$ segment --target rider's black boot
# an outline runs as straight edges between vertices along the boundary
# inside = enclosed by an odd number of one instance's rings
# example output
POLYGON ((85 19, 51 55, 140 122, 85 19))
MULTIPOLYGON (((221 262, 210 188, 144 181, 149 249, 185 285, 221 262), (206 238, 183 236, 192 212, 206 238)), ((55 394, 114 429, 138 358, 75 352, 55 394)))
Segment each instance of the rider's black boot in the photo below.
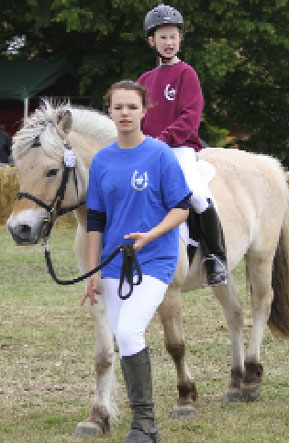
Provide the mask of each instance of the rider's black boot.
POLYGON ((208 285, 214 285, 222 283, 226 283, 227 277, 227 261, 225 245, 223 233, 219 218, 217 213, 211 200, 208 198, 209 206, 203 213, 199 214, 199 219, 201 235, 201 242, 204 258, 204 262, 207 274, 208 285))
POLYGON ((152 385, 150 359, 148 349, 147 347, 135 355, 123 357, 121 360, 121 365, 132 412, 132 419, 131 430, 124 443, 154 443, 160 441, 160 436, 157 428, 154 422, 154 417, 152 395, 152 385))

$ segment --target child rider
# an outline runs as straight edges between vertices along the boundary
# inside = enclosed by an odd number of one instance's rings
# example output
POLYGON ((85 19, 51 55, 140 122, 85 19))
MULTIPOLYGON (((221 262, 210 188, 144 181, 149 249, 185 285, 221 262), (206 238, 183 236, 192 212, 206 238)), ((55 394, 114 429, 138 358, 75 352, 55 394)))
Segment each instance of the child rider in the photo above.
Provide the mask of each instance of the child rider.
POLYGON ((198 133, 204 102, 201 88, 197 73, 191 66, 180 60, 177 56, 183 36, 184 22, 181 12, 168 5, 160 4, 147 13, 144 23, 144 32, 149 44, 158 54, 160 61, 159 66, 141 75, 138 82, 147 88, 150 105, 142 123, 142 130, 144 134, 152 136, 168 144, 173 150, 183 170, 188 185, 192 192, 191 204, 198 216, 201 236, 201 242, 207 274, 208 284, 213 285, 225 282, 227 277, 227 263, 225 247, 219 218, 200 175, 197 162, 197 152, 203 148, 198 133))

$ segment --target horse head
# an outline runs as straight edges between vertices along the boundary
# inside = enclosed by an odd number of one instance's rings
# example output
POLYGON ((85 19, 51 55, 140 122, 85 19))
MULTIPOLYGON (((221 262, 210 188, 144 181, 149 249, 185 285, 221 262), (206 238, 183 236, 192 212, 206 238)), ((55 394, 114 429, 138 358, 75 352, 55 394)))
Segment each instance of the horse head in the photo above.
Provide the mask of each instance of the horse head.
MULTIPOLYGON (((110 137, 104 138, 103 143, 97 143, 97 138, 91 143, 93 137, 86 133, 86 137, 73 128, 73 115, 74 109, 68 105, 61 105, 54 108, 49 102, 45 102, 27 121, 23 128, 19 130, 13 139, 12 153, 19 177, 20 191, 14 205, 13 210, 7 222, 7 227, 14 240, 18 244, 34 244, 44 237, 47 224, 58 216, 53 206, 57 193, 62 185, 66 164, 64 159, 65 153, 68 149, 75 155, 75 167, 69 175, 61 204, 61 208, 73 206, 84 200, 87 187, 88 175, 88 169, 92 156, 97 150, 115 137, 115 133, 108 117, 103 115, 105 123, 112 129, 105 128, 110 137)), ((76 116, 81 116, 84 110, 76 110, 76 116)), ((88 113, 101 116, 98 112, 86 111, 88 113)), ((81 120, 87 121, 87 116, 81 120)))

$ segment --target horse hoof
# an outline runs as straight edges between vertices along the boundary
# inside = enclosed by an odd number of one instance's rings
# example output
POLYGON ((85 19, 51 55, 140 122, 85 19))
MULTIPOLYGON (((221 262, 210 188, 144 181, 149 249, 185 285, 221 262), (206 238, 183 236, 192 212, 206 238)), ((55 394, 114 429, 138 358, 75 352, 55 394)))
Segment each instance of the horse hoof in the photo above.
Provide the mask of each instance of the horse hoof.
POLYGON ((223 398, 222 403, 224 405, 236 402, 242 401, 243 399, 243 394, 241 390, 237 388, 229 388, 225 394, 223 398))
POLYGON ((78 437, 84 435, 88 435, 92 436, 99 435, 103 435, 103 433, 100 428, 96 423, 85 421, 81 422, 79 422, 76 429, 75 436, 78 437))
POLYGON ((191 405, 185 405, 183 406, 175 406, 172 414, 172 418, 175 419, 189 419, 196 416, 197 415, 197 411, 195 407, 191 405))
POLYGON ((258 385, 254 384, 254 385, 243 386, 242 390, 243 394, 243 399, 247 402, 252 402, 256 400, 257 400, 260 395, 261 391, 261 385, 257 384, 258 385))

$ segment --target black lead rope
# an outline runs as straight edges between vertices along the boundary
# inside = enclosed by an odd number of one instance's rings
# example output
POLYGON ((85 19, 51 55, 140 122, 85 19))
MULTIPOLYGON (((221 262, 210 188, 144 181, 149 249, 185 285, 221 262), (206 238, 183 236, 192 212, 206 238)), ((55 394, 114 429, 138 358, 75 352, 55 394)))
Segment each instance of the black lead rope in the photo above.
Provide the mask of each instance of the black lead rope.
POLYGON ((118 294, 121 299, 125 300, 130 297, 132 293, 134 285, 139 285, 142 280, 142 274, 141 269, 139 264, 132 244, 129 244, 121 247, 123 254, 123 258, 121 274, 119 283, 118 294), (129 291, 124 297, 122 294, 122 288, 125 278, 128 283, 129 287, 129 291), (135 284, 133 280, 134 276, 134 266, 137 274, 137 280, 135 284))
POLYGON ((142 278, 142 274, 140 266, 137 260, 135 252, 133 248, 133 244, 128 244, 120 246, 103 262, 98 266, 90 271, 80 276, 70 280, 62 280, 57 277, 51 261, 49 246, 49 241, 47 240, 44 246, 45 248, 45 257, 47 265, 48 270, 51 276, 56 283, 60 285, 70 285, 84 280, 100 270, 104 267, 122 250, 123 256, 123 261, 119 285, 118 292, 119 297, 123 300, 129 298, 133 291, 133 286, 141 284, 142 278), (125 280, 128 282, 129 287, 129 291, 126 295, 122 295, 122 287, 125 280), (137 274, 137 281, 135 282, 133 281, 134 273, 134 267, 137 274))

